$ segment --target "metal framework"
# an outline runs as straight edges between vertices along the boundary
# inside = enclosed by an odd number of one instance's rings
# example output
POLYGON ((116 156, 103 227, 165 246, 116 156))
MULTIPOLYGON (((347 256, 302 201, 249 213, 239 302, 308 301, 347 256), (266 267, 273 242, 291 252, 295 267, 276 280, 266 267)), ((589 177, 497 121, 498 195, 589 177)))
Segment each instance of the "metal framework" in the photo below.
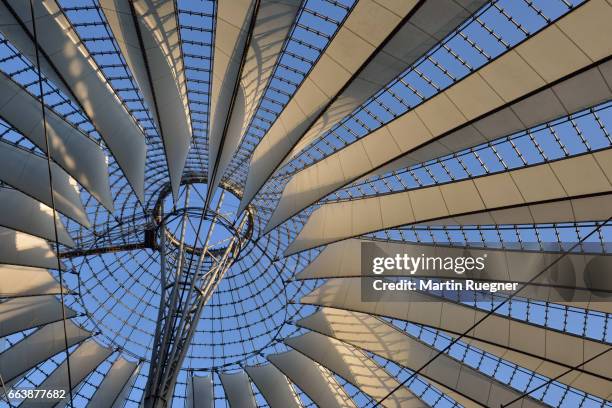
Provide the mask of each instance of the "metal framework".
POLYGON ((497 406, 611 407, 612 308, 595 298, 551 297, 558 288, 584 293, 584 285, 601 285, 608 296, 612 227, 609 209, 612 199, 612 51, 609 44, 612 4, 607 0, 431 0, 387 2, 362 0, 31 0, 45 31, 36 45, 27 33, 30 19, 19 0, 0 0, 0 323, 0 408, 13 408, 10 390, 56 385, 69 391, 71 408, 119 406, 156 408, 214 406, 329 407, 428 406, 436 407, 497 406), (551 263, 520 277, 527 290, 493 294, 418 293, 403 304, 361 302, 357 288, 361 242, 420 249, 448 247, 457 252, 495 251, 498 255, 493 276, 527 271, 499 259, 548 259, 551 263), (124 172, 137 155, 119 157, 122 144, 111 144, 115 122, 129 125, 131 139, 146 142, 146 161, 130 174, 145 171, 142 198, 124 172), (191 135, 182 173, 170 164, 167 148, 173 134, 171 124, 191 135), (258 192, 240 213, 255 161, 274 162, 274 169, 255 183, 258 192), (160 79, 172 76, 182 103, 166 97, 160 79), (367 77, 369 63, 380 63, 374 73, 392 67, 394 77, 367 77), (228 105, 218 104, 214 96, 227 76, 228 105), (570 277, 561 285, 531 281, 552 276, 570 277), (212 152, 215 140, 232 153, 229 159, 212 152), (113 20, 112 8, 129 11, 125 20, 113 20), (270 137, 280 128, 292 146, 270 137), (341 115, 332 115, 338 101, 348 102, 341 115), (43 172, 62 185, 41 183, 43 172), (513 69, 495 74, 499 61, 513 69), (220 67, 232 65, 232 75, 219 74, 220 67), (281 29, 269 23, 286 15, 281 29), (42 172, 32 163, 47 162, 42 172), (252 111, 243 118, 242 103, 252 111), (330 118, 320 132, 315 125, 330 118), (145 89, 156 87, 152 100, 145 89), (144 57, 144 68, 132 56, 144 57), (456 125, 441 127, 458 116, 456 125))
POLYGON ((238 257, 245 243, 243 234, 249 229, 247 213, 244 213, 236 225, 230 225, 221 212, 225 191, 222 191, 214 209, 208 210, 204 207, 197 209, 190 208, 190 184, 185 184, 182 214, 165 214, 163 200, 158 210, 159 226, 157 231, 161 264, 160 275, 161 287, 159 311, 155 332, 149 373, 143 401, 146 408, 164 408, 170 405, 178 375, 181 369, 203 309, 227 271, 238 257), (233 236, 224 244, 224 248, 210 249, 215 228, 220 225, 233 230, 233 236), (190 214, 194 211, 199 212, 199 222, 195 237, 191 237, 192 243, 187 242, 187 230, 190 214), (177 227, 181 232, 177 238, 166 228, 170 217, 181 217, 177 227), (204 223, 208 224, 202 229, 204 223))

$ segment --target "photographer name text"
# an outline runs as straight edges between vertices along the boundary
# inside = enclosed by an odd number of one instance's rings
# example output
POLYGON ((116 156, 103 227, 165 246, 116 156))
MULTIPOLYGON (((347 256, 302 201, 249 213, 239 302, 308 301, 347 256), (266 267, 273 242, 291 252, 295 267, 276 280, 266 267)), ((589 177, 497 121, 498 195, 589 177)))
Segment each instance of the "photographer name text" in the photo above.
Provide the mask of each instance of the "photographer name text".
POLYGON ((396 281, 390 281, 379 279, 372 281, 372 288, 376 291, 442 291, 446 290, 451 291, 481 291, 493 293, 500 291, 516 291, 519 283, 509 282, 490 282, 492 281, 483 282, 471 280, 458 281, 452 280, 444 280, 422 279, 417 281, 404 279, 396 281))

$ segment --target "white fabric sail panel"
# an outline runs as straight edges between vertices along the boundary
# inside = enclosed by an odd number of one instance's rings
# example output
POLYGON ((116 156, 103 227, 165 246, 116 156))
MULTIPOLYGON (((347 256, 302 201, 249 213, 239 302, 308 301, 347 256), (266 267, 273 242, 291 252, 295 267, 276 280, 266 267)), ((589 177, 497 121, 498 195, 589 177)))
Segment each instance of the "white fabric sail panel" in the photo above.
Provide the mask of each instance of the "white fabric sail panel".
POLYGON ((258 9, 252 36, 247 49, 240 78, 240 82, 231 114, 228 127, 222 144, 219 148, 217 168, 212 186, 217 186, 221 179, 236 150, 240 144, 254 115, 267 86, 284 43, 297 16, 301 0, 262 0, 258 9))
POLYGON ((612 363, 612 354, 604 354, 586 363, 585 362, 608 349, 608 345, 597 341, 553 330, 494 314, 489 316, 474 329, 468 330, 485 316, 486 312, 464 305, 445 300, 428 293, 413 291, 403 291, 393 294, 393 301, 387 301, 384 294, 380 301, 367 302, 361 301, 361 278, 347 278, 331 280, 301 299, 301 303, 317 305, 377 315, 421 324, 442 330, 452 335, 460 335, 466 333, 464 340, 476 340, 512 353, 501 353, 501 357, 551 378, 555 378, 571 369, 571 374, 564 375, 564 382, 594 395, 607 397, 610 393, 609 367, 612 363))
POLYGON ((354 403, 328 370, 299 352, 293 350, 288 352, 269 355, 267 359, 282 372, 295 384, 314 402, 321 407, 338 408, 355 407, 354 403))
MULTIPOLYGON (((0 187, 0 226, 32 235, 51 241, 55 241, 53 222, 53 212, 51 208, 16 190, 0 187)), ((58 215, 56 215, 56 222, 58 230, 58 239, 61 244, 71 247, 75 245, 65 228, 58 215)))
POLYGON ((376 401, 380 401, 390 393, 388 398, 382 402, 381 406, 398 408, 421 407, 428 406, 420 400, 407 388, 402 386, 390 395, 396 387, 400 386, 399 382, 373 360, 358 349, 345 343, 318 333, 311 332, 300 336, 283 340, 287 345, 305 355, 340 376, 376 401))
POLYGON ((403 276, 459 279, 470 279, 486 281, 503 281, 519 283, 528 283, 536 273, 546 270, 541 276, 521 291, 519 296, 536 300, 553 302, 575 307, 612 313, 612 307, 608 300, 612 299, 612 281, 606 271, 612 267, 612 257, 602 255, 570 254, 563 256, 559 253, 534 251, 483 249, 430 245, 350 239, 328 245, 323 251, 296 276, 297 279, 320 279, 358 277, 362 276, 361 263, 362 243, 371 242, 381 251, 379 256, 395 256, 395 254, 406 254, 417 257, 479 257, 486 258, 485 267, 482 271, 470 271, 458 276, 454 271, 434 270, 408 272, 394 269, 385 271, 384 276, 403 276))
MULTIPOLYGON (((4 142, 0 142, 0 180, 18 190, 50 207, 52 204, 47 160, 44 158, 4 142)), ((53 179, 53 185, 55 205, 58 211, 86 227, 90 226, 85 210, 81 202, 77 184, 71 180, 70 176, 55 163, 51 163, 51 171, 53 179)))
MULTIPOLYGON (((144 135, 135 121, 126 110, 110 86, 99 72, 99 68, 80 40, 55 0, 34 1, 34 10, 37 21, 37 31, 44 34, 39 37, 39 45, 43 52, 40 58, 45 62, 40 66, 46 77, 59 76, 69 90, 71 95, 79 104, 97 129, 120 166, 138 198, 142 201, 144 192, 144 171, 146 155, 146 145, 144 135)), ((17 46, 21 52, 31 60, 35 62, 35 48, 31 39, 33 30, 29 3, 18 0, 9 0, 8 4, 16 14, 16 19, 4 4, 0 9, 1 17, 0 29, 6 38, 17 46)))
MULTIPOLYGON (((56 295, 61 292, 60 285, 46 269, 23 266, 0 264, 0 297, 13 297, 26 296, 49 295, 56 295)), ((64 294, 69 292, 65 287, 64 294)), ((53 268, 57 268, 56 264, 53 268)))
MULTIPOLYGON (((298 325, 316 331, 307 335, 317 339, 319 343, 328 344, 341 350, 344 342, 373 353, 415 371, 419 369, 438 353, 436 349, 405 334, 377 318, 366 314, 325 308, 301 320, 298 325)), ((513 400, 523 394, 503 384, 452 358, 446 354, 442 354, 420 372, 420 375, 455 391, 471 400, 471 405, 487 407, 498 407, 513 400)), ((517 403, 517 407, 533 407, 545 405, 525 397, 521 402, 517 403)), ((312 352, 318 353, 311 343, 312 352)))
MULTIPOLYGON (((113 205, 108 178, 108 168, 105 154, 98 145, 50 109, 46 108, 47 134, 51 151, 50 158, 86 189, 112 213, 113 205)), ((44 152, 46 148, 40 101, 3 73, 0 73, 0 116, 7 122, 44 152)))
POLYGON ((241 130, 245 132, 249 123, 255 112, 272 74, 277 60, 297 15, 301 2, 300 0, 262 0, 257 11, 252 36, 248 46, 240 79, 240 84, 244 94, 244 117, 241 130))
POLYGON ((338 242, 328 245, 303 269, 295 275, 295 279, 301 280, 308 279, 351 277, 357 277, 361 276, 361 244, 365 242, 371 242, 382 248, 388 248, 390 252, 397 247, 398 252, 404 249, 409 249, 408 245, 404 245, 397 243, 385 243, 378 241, 370 241, 359 239, 349 239, 338 242))
POLYGON ((489 225, 551 223, 602 220, 607 219, 609 212, 605 210, 612 205, 612 194, 603 195, 584 198, 530 205, 524 207, 520 206, 507 209, 491 211, 440 219, 425 223, 425 225, 489 225))
MULTIPOLYGON (((143 22, 138 20, 138 26, 135 25, 135 17, 132 7, 131 2, 122 0, 100 0, 100 5, 107 22, 110 27, 114 38, 119 46, 121 53, 143 96, 155 125, 159 131, 159 125, 155 101, 154 92, 152 87, 151 78, 147 69, 146 50, 141 45, 141 39, 139 39, 139 30, 142 28, 143 22)), ((160 27, 163 31, 163 25, 156 28, 161 41, 165 33, 161 32, 160 27)), ((146 39, 150 40, 150 34, 147 28, 146 39)), ((143 2, 139 2, 141 7, 146 6, 143 2)), ((173 21, 168 21, 168 24, 175 25, 173 21)), ((145 37, 141 37, 144 46, 145 37)), ((132 3, 135 8, 136 2, 132 3)))
MULTIPOLYGON (((436 224, 447 220, 456 225, 457 217, 469 214, 469 218, 499 210, 510 209, 515 217, 510 224, 571 221, 586 216, 589 220, 606 219, 610 216, 602 214, 601 218, 597 218, 602 209, 587 214, 573 206, 574 202, 606 199, 612 191, 612 148, 597 152, 533 166, 485 176, 385 195, 325 204, 313 212, 296 239, 287 250, 288 254, 375 231, 410 224, 421 224, 436 220, 436 224), (572 207, 569 214, 561 210, 570 203, 572 207), (515 214, 522 209, 527 211, 522 217, 515 214)), ((505 224, 501 216, 493 224, 505 224)))
POLYGON ((414 220, 409 214, 405 214, 403 210, 411 211, 410 196, 408 194, 397 196, 383 196, 390 198, 379 203, 367 202, 341 202, 324 206, 313 214, 294 242, 290 245, 285 254, 289 255, 319 246, 376 231, 393 228, 403 225, 423 225, 438 226, 445 225, 454 226, 469 225, 473 226, 514 224, 518 225, 529 224, 539 224, 604 220, 609 217, 608 209, 612 204, 612 194, 582 198, 560 200, 538 204, 530 204, 504 209, 478 211, 472 214, 451 216, 428 220, 414 220), (386 211, 382 216, 377 216, 381 209, 386 211), (373 221, 363 218, 374 216, 373 221))
POLYGON ((7 264, 52 269, 57 268, 57 261, 55 253, 47 241, 41 238, 0 226, 0 264, 7 264))
MULTIPOLYGON (((57 354, 65 349, 63 321, 59 321, 42 327, 0 354, 0 370, 4 381, 8 383, 40 363, 57 354)), ((70 347, 88 338, 91 334, 77 326, 70 320, 66 320, 66 329, 68 345, 70 347)))
MULTIPOLYGON (((88 340, 79 345, 69 356, 70 366, 70 378, 73 389, 75 388, 107 358, 112 354, 113 350, 99 345, 95 340, 88 340)), ((68 369, 66 361, 64 361, 47 377, 39 387, 40 389, 53 390, 65 390, 67 396, 69 392, 68 369)), ((28 407, 52 407, 66 399, 64 398, 47 398, 43 399, 26 399, 20 406, 25 408, 28 407)))
POLYGON ((180 45, 175 1, 171 0, 156 1, 150 0, 139 0, 132 2, 125 0, 103 0, 101 4, 114 36, 118 43, 122 53, 141 90, 162 138, 167 162, 173 194, 177 196, 183 170, 191 142, 192 132, 188 102, 183 60, 180 45))
POLYGON ((213 173, 213 182, 208 189, 211 195, 219 185, 223 176, 226 167, 230 163, 237 148, 244 135, 243 125, 245 114, 245 90, 241 84, 237 89, 227 129, 223 137, 222 143, 220 142, 218 148, 218 153, 216 157, 217 163, 211 163, 210 168, 213 173))
POLYGON ((186 408, 213 408, 214 395, 213 394, 213 384, 211 376, 197 376, 191 375, 188 376, 186 408))
MULTIPOLYGON (((7 5, 3 0, 0 4, 0 30, 7 39, 10 35, 10 41, 17 49, 27 51, 29 57, 31 62, 35 63, 35 50, 33 46, 33 36, 27 31, 18 26, 11 27, 16 24, 14 15, 12 13, 12 4, 7 5)), ((76 102, 69 87, 64 83, 62 77, 57 73, 49 60, 42 55, 40 59, 41 70, 48 79, 70 99, 74 102, 76 102)))
MULTIPOLYGON (((455 130, 448 132, 439 140, 435 140, 415 149, 404 155, 364 175, 361 179, 383 174, 436 158, 528 128, 563 117, 608 100, 612 97, 610 86, 612 82, 612 62, 609 61, 594 65, 594 67, 557 82, 551 87, 545 87, 540 91, 517 102, 510 103, 505 107, 476 120, 471 121, 455 130)), ((481 74, 486 79, 488 71, 486 66, 481 74)), ((492 65, 490 69, 498 68, 502 71, 500 67, 492 65)), ((396 131, 401 128, 399 123, 395 127, 396 131)), ((388 130, 393 133, 393 125, 388 130)), ((464 87, 473 86, 465 83, 464 87)), ((502 72, 499 77, 506 74, 502 72)), ((463 90, 459 89, 455 93, 463 90)))
POLYGON ((116 399, 113 404, 111 408, 124 408, 127 401, 131 393, 133 387, 139 374, 141 366, 139 364, 132 374, 130 378, 121 391, 120 395, 116 399))
MULTIPOLYGON (((236 0, 217 3, 213 56, 213 60, 210 97, 210 130, 208 138, 209 157, 208 164, 208 173, 212 176, 216 171, 219 153, 223 146, 226 128, 233 109, 237 119, 240 124, 243 118, 238 118, 238 112, 244 112, 244 98, 236 98, 236 90, 240 88, 238 83, 240 79, 242 62, 248 45, 252 20, 257 12, 257 2, 253 0, 236 0)), ((212 185, 209 189, 211 194, 216 185, 212 185)), ((240 91, 244 97, 244 90, 240 91)))
POLYGON ((302 406, 298 397, 288 380, 274 365, 269 364, 254 366, 248 366, 244 369, 260 391, 271 408, 299 408, 302 406))
POLYGON ((231 408, 255 408, 257 407, 250 382, 247 374, 243 371, 232 373, 220 373, 219 375, 227 399, 231 408))
POLYGON ((409 0, 395 3, 393 10, 371 0, 362 0, 357 2, 345 21, 284 109, 257 146, 251 159, 245 189, 240 208, 244 209, 304 134, 359 70, 385 42, 387 38, 411 11, 419 1, 409 0))
MULTIPOLYGON (((309 205, 332 192, 355 180, 354 176, 358 175, 360 180, 427 161, 513 132, 541 123, 540 118, 530 121, 514 114, 514 108, 508 107, 471 124, 469 128, 462 128, 447 135, 443 139, 434 141, 419 149, 399 158, 371 173, 369 171, 385 161, 391 156, 381 155, 379 160, 372 160, 371 156, 383 146, 390 146, 379 140, 376 145, 365 139, 355 143, 295 175, 284 189, 282 197, 266 228, 268 230, 279 224, 309 205), (471 131, 478 128, 483 131, 471 131)), ((612 97, 612 93, 607 86, 602 73, 607 72, 607 81, 612 84, 612 62, 606 62, 601 66, 580 74, 567 82, 573 82, 577 88, 592 88, 583 83, 582 78, 594 84, 593 88, 605 90, 602 92, 591 92, 586 96, 595 98, 584 104, 583 108, 612 97)), ((551 106, 560 108, 543 121, 573 112, 564 110, 563 106, 557 99, 558 91, 553 87, 519 102, 523 104, 533 101, 533 105, 522 113, 534 115, 530 112, 546 112, 534 106, 551 106), (544 99, 538 97, 545 94, 544 99)), ((393 121, 388 127, 402 131, 411 127, 401 127, 393 121)), ((408 113, 414 120, 418 119, 415 114, 408 113)), ((380 132, 386 132, 385 127, 373 133, 380 132)), ((568 95, 581 95, 574 92, 568 95)), ((420 128, 425 131, 425 127, 420 128)))
POLYGON ((104 377, 104 379, 93 395, 86 408, 116 408, 123 407, 125 400, 124 392, 129 389, 135 378, 138 372, 138 367, 137 363, 129 361, 120 356, 112 365, 110 369, 104 377))
POLYGON ((472 338, 464 338, 463 341, 483 351, 497 356, 534 372, 550 376, 554 373, 558 373, 557 381, 610 401, 612 397, 612 382, 609 376, 605 377, 594 375, 591 371, 577 370, 572 370, 572 367, 562 366, 549 362, 545 361, 537 356, 532 356, 506 348, 501 347, 472 338))
POLYGON ((365 176, 380 174, 445 155, 555 119, 608 100, 612 97, 612 62, 599 61, 612 53, 612 43, 599 41, 600 35, 612 37, 612 27, 607 23, 612 16, 612 6, 602 0, 595 0, 580 6, 557 22, 415 108, 355 142, 296 174, 285 187, 281 200, 269 222, 267 230, 279 224, 308 206, 338 189, 365 176), (579 28, 593 24, 598 30, 572 31, 566 27, 579 28), (564 49, 563 58, 555 50, 564 49))
MULTIPOLYGON (((0 337, 2 337, 15 333, 57 321, 62 319, 62 306, 55 296, 33 296, 10 299, 0 304, 0 337)), ((74 317, 76 313, 68 308, 66 308, 66 318, 74 317)))
MULTIPOLYGON (((321 136, 403 72, 452 31, 462 23, 486 1, 480 0, 459 1, 451 0, 430 0, 415 8, 410 16, 391 38, 363 68, 305 134, 285 161, 288 161, 317 138, 321 136)), ((339 41, 332 46, 342 46, 339 41)))

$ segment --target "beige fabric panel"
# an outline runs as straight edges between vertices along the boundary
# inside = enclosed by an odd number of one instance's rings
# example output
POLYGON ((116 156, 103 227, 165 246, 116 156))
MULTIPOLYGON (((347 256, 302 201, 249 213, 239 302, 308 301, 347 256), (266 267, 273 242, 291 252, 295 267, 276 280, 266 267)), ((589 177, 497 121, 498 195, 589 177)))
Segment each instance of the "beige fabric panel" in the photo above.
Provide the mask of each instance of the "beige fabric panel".
MULTIPOLYGON (((34 1, 35 14, 37 18, 37 31, 45 34, 39 38, 40 46, 48 57, 41 66, 45 76, 52 77, 61 76, 74 99, 79 103, 102 137, 123 171, 138 197, 142 202, 144 191, 144 170, 146 154, 145 138, 140 128, 125 109, 111 88, 99 72, 99 68, 84 46, 79 43, 78 36, 71 27, 55 0, 34 1)), ((11 0, 8 2, 29 32, 25 33, 21 25, 13 18, 4 5, 0 6, 0 30, 9 41, 13 42, 26 57, 35 62, 35 51, 32 41, 28 39, 32 31, 31 17, 29 2, 18 0, 11 0)))
MULTIPOLYGON (((476 339, 501 349, 514 352, 504 354, 504 358, 551 378, 558 376, 570 368, 582 365, 582 372, 573 371, 563 377, 566 383, 595 395, 609 397, 611 388, 610 380, 605 380, 609 375, 609 368, 612 364, 612 354, 605 354, 586 364, 584 362, 608 349, 606 344, 500 316, 493 314, 482 321, 477 327, 466 334, 466 339, 476 339)), ((467 332, 473 324, 483 318, 486 313, 466 305, 450 302, 430 294, 413 291, 405 291, 393 294, 394 298, 392 302, 385 301, 384 295, 379 302, 362 302, 361 297, 361 278, 347 278, 330 280, 322 286, 301 299, 301 303, 318 305, 394 318, 428 326, 457 335, 467 332)))
POLYGON ((240 78, 240 84, 223 144, 219 147, 218 166, 213 186, 218 185, 226 168, 242 140, 262 98, 280 53, 298 12, 302 0, 261 0, 259 7, 253 33, 247 52, 240 78))
POLYGON ((186 408, 213 408, 214 403, 213 386, 212 378, 209 376, 189 376, 188 378, 187 401, 186 408))
MULTIPOLYGON (((73 390, 79 384, 107 358, 112 354, 112 349, 100 346, 95 340, 87 340, 81 344, 69 355, 70 365, 70 377, 73 390)), ((40 389, 51 390, 65 390, 67 396, 69 388, 68 375, 68 369, 65 360, 43 382, 39 387, 40 389)), ((67 398, 46 398, 42 400, 38 399, 26 399, 20 406, 25 408, 30 407, 53 407, 67 398)))
MULTIPOLYGON (((0 180, 18 190, 50 207, 52 206, 47 159, 0 141, 0 180)), ((85 210, 81 202, 77 184, 70 176, 55 163, 51 163, 55 204, 58 211, 86 227, 90 226, 85 210)))
POLYGON ((231 408, 256 408, 255 398, 254 397, 252 388, 247 374, 244 371, 240 371, 235 373, 221 373, 219 374, 225 393, 227 399, 231 408))
MULTIPOLYGON (((380 401, 401 384, 372 359, 356 348, 337 340, 318 333, 311 332, 300 336, 283 340, 289 346, 305 355, 343 378, 376 401, 380 401)), ((381 403, 385 407, 423 407, 428 406, 420 400, 406 387, 401 387, 381 403)))
MULTIPOLYGON (((32 297, 26 297, 10 299, 0 304, 0 337, 2 337, 15 333, 57 321, 62 319, 62 306, 55 296, 34 296, 32 297)), ((68 308, 66 308, 66 318, 74 317, 76 313, 68 308)))
MULTIPOLYGON (((108 168, 105 155, 98 145, 50 109, 46 109, 47 134, 51 151, 51 158, 56 163, 86 189, 112 213, 113 205, 108 178, 108 168)), ((0 116, 7 122, 44 152, 46 148, 40 101, 3 73, 0 73, 0 116)))
MULTIPOLYGON (((462 279, 473 279, 487 281, 502 281, 526 283, 537 273, 552 265, 545 273, 520 292, 519 296, 535 300, 552 302, 574 307, 612 313, 611 295, 602 291, 612 291, 612 280, 607 277, 606 271, 612 269, 612 257, 601 255, 568 254, 559 261, 560 253, 533 251, 483 249, 429 245, 349 239, 328 245, 312 262, 296 275, 296 279, 319 279, 357 277, 361 277, 361 244, 365 242, 375 243, 381 251, 389 256, 405 253, 415 256, 436 257, 486 257, 486 265, 484 270, 467 272, 460 276, 452 272, 433 270, 409 275, 415 277, 422 277, 462 279)), ((407 276, 406 271, 386 270, 383 276, 407 276)))
MULTIPOLYGON (((409 336, 377 318, 366 314, 333 309, 323 308, 316 313, 301 320, 298 325, 318 332, 317 336, 328 339, 327 343, 340 344, 347 343, 373 353, 415 371, 419 369, 439 352, 434 348, 409 336)), ((518 397, 521 393, 452 358, 446 354, 442 354, 419 374, 442 385, 471 400, 471 404, 488 407, 497 407, 518 397)), ((542 406, 545 404, 526 398, 515 406, 542 406)))
MULTIPOLYGON (((0 187, 0 226, 43 238, 49 241, 55 241, 54 235, 53 218, 53 214, 52 209, 30 197, 16 190, 0 187)), ((58 229, 58 237, 61 244, 71 247, 75 245, 73 241, 67 232, 58 215, 56 221, 58 229)))
POLYGON ((129 67, 135 78, 152 115, 163 141, 172 189, 176 198, 184 166, 190 145, 192 134, 183 59, 180 47, 175 1, 171 0, 156 1, 150 0, 138 0, 133 3, 134 17, 128 0, 102 0, 101 4, 110 26, 129 67), (138 37, 139 33, 142 40, 142 48, 138 37), (133 23, 136 19, 138 26, 133 23))
MULTIPOLYGON (((482 0, 459 1, 451 0, 430 0, 421 5, 410 18, 393 37, 362 70, 305 134, 285 161, 289 160, 317 138, 323 135, 341 120, 363 104, 366 100, 384 87, 403 72, 486 2, 482 0)), ((339 47, 346 46, 345 52, 351 52, 353 48, 336 40, 334 46, 339 47)))
POLYGON ((379 129, 296 174, 285 187, 282 197, 267 227, 268 230, 315 202, 336 190, 362 177, 377 175, 442 156, 561 117, 610 99, 612 95, 612 61, 600 63, 595 56, 612 54, 612 43, 599 41, 600 35, 612 36, 612 28, 607 22, 612 16, 612 6, 604 0, 593 0, 582 5, 555 23, 465 78, 379 129), (561 30, 570 25, 578 30, 587 25, 594 25, 598 31, 586 30, 585 35, 592 35, 593 46, 577 41, 582 34, 568 30, 569 34, 561 30), (552 50, 565 49, 562 59, 550 54, 552 50), (574 43, 584 45, 585 49, 578 48, 574 43), (585 72, 575 73, 596 64, 585 72), (542 55, 551 59, 542 61, 542 55))
POLYGON ((57 261, 55 253, 47 241, 41 238, 0 226, 0 264, 5 264, 26 266, 50 269, 57 268, 57 261))
MULTIPOLYGON (((59 321, 42 327, 0 354, 0 371, 5 382, 10 382, 30 369, 51 357, 64 350, 65 345, 64 338, 63 322, 59 321)), ((69 347, 82 341, 88 338, 91 334, 77 326, 68 319, 66 325, 67 338, 69 347)))
MULTIPOLYGON (((240 78, 240 67, 247 45, 250 23, 254 15, 256 3, 254 0, 236 0, 227 2, 219 2, 217 6, 215 26, 215 40, 213 52, 214 63, 212 69, 211 78, 209 127, 208 144, 209 149, 208 172, 212 176, 214 166, 218 161, 220 152, 223 146, 224 131, 230 115, 235 115, 237 123, 242 123, 242 118, 237 117, 244 111, 244 89, 240 90, 242 96, 236 98, 234 112, 232 112, 231 105, 235 87, 240 78)), ((232 131, 236 131, 236 122, 232 131)))
POLYGON ((354 403, 328 370, 302 354, 296 351, 290 351, 285 353, 269 355, 267 359, 282 372, 295 384, 314 402, 320 407, 333 408, 355 407, 354 403))
POLYGON ((93 395, 86 408, 116 408, 123 407, 125 402, 126 394, 138 373, 138 365, 123 358, 119 357, 112 365, 110 369, 104 377, 104 379, 93 395))
POLYGON ((250 366, 245 368, 246 372, 262 394, 271 408, 298 408, 302 406, 300 400, 286 377, 272 364, 264 364, 266 365, 250 366))
MULTIPOLYGON (((31 296, 42 295, 55 295, 60 293, 60 285, 46 269, 23 266, 10 265, 0 264, 0 296, 5 297, 31 296)), ((68 290, 64 288, 66 294, 68 290)))
POLYGON ((326 49, 279 116, 259 143, 252 156, 244 194, 241 204, 241 209, 245 208, 273 172, 333 99, 351 80, 354 75, 409 13, 418 2, 414 0, 395 2, 395 9, 391 10, 372 0, 360 0, 354 7, 326 49))
POLYGON ((325 204, 313 212, 296 239, 287 250, 288 254, 371 232, 403 225, 428 223, 461 225, 466 224, 504 224, 539 223, 606 219, 610 216, 603 209, 589 204, 607 202, 612 191, 612 149, 606 150, 533 166, 475 178, 379 196, 325 204), (460 216, 465 216, 467 220, 459 221, 460 216), (590 195, 602 195, 588 198, 581 198, 590 195))

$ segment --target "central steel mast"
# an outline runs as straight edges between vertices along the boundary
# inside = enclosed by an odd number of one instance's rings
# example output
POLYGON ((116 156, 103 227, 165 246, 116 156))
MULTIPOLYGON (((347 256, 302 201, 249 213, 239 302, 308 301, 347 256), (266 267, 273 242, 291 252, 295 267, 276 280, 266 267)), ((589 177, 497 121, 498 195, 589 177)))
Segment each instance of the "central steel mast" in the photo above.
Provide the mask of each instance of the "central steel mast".
POLYGON ((225 273, 236 259, 241 248, 242 240, 240 233, 245 227, 247 216, 244 214, 232 237, 224 247, 211 249, 211 239, 215 226, 222 222, 223 215, 219 213, 223 200, 223 191, 215 209, 210 211, 201 210, 200 224, 195 237, 190 237, 194 244, 189 246, 186 242, 189 211, 189 185, 185 186, 185 205, 180 223, 180 236, 178 240, 166 228, 166 217, 162 218, 158 228, 161 271, 160 276, 161 282, 160 305, 148 377, 143 402, 144 408, 164 408, 170 406, 177 378, 199 320, 202 310, 225 273), (200 239, 201 224, 206 218, 205 240, 200 239))

